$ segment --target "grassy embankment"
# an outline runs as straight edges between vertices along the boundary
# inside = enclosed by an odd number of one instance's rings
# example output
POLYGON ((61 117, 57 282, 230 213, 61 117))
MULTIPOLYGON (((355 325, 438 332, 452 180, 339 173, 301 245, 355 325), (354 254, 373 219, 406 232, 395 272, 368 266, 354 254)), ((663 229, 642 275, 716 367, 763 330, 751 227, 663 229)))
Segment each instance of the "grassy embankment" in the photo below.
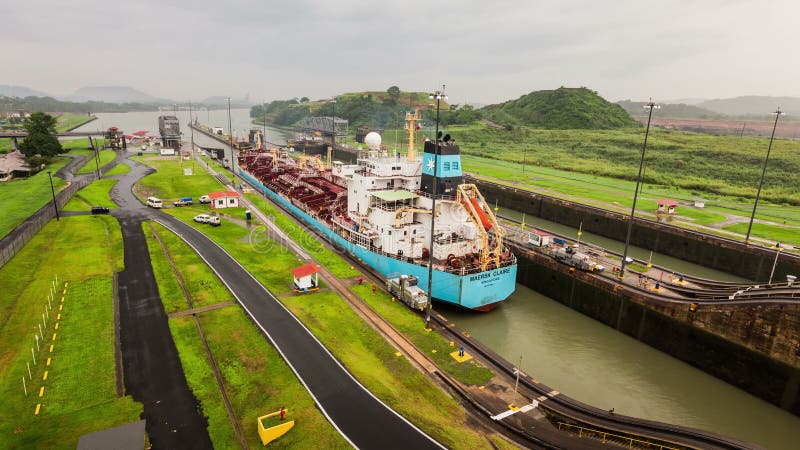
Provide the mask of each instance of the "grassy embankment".
POLYGON ((68 203, 64 206, 63 210, 68 211, 87 211, 93 206, 104 206, 110 208, 116 208, 116 203, 114 203, 110 196, 110 191, 118 181, 116 179, 104 178, 95 181, 77 192, 68 203))
POLYGON ((89 116, 85 114, 75 113, 62 113, 57 116, 57 131, 66 131, 74 129, 86 123, 90 122, 93 118, 93 116, 89 116))
MULTIPOLYGON (((370 390, 448 445, 461 448, 486 447, 486 441, 468 426, 466 414, 453 399, 446 395, 415 369, 404 359, 397 356, 394 349, 369 327, 333 292, 321 292, 311 296, 282 298, 282 300, 312 331, 370 390)), ((166 210, 171 214, 201 230, 232 254, 275 295, 290 294, 291 288, 287 270, 300 264, 300 260, 276 243, 262 237, 255 239, 252 231, 226 220, 217 228, 191 222, 191 218, 200 211, 207 211, 207 205, 166 210)), ((428 341, 421 346, 437 360, 453 360, 446 354, 450 344, 436 333, 424 333, 428 341)), ((474 364, 466 364, 453 372, 467 382, 483 383, 492 376, 487 370, 474 364)), ((150 186, 161 186, 161 192, 169 192, 169 161, 150 160, 145 162, 160 164, 163 170, 144 178, 150 186)), ((276 223, 288 233, 298 233, 279 218, 283 216, 274 210, 267 210, 268 214, 275 211, 276 223)), ((408 311, 404 311, 409 322, 416 321, 421 334, 421 322, 408 311)), ((345 261, 339 261, 343 268, 349 269, 345 261)), ((202 183, 202 178, 190 180, 202 183)), ((494 441, 499 438, 489 437, 494 441)))
MULTIPOLYGON (((512 131, 475 125, 467 127, 451 127, 448 131, 457 137, 463 153, 465 170, 491 180, 620 211, 630 208, 643 137, 641 130, 537 130, 520 127, 512 131), (525 175, 521 172, 525 161, 525 175)), ((689 224, 706 225, 723 221, 728 215, 748 220, 768 141, 762 138, 713 136, 656 129, 651 129, 644 175, 643 195, 636 207, 641 212, 654 212, 657 198, 670 198, 688 202, 700 197, 707 198, 706 209, 680 205, 677 219, 689 224)), ((757 218, 778 224, 762 224, 755 235, 774 241, 787 234, 791 243, 793 231, 781 225, 800 226, 800 207, 790 205, 800 203, 796 180, 792 175, 800 166, 800 157, 791 151, 791 141, 775 140, 757 218)))
MULTIPOLYGON (((465 412, 454 399, 445 394, 427 378, 411 366, 408 361, 396 355, 396 350, 357 316, 342 299, 332 292, 321 292, 306 296, 283 296, 291 291, 288 270, 300 264, 299 260, 276 243, 268 244, 261 240, 256 248, 249 243, 250 231, 226 221, 221 227, 215 228, 193 223, 190 218, 196 213, 187 208, 168 210, 171 214, 188 222, 205 233, 229 252, 261 282, 283 302, 369 390, 447 446, 457 448, 479 448, 487 446, 486 440, 470 426, 465 412)), ((450 349, 449 344, 439 334, 427 333, 428 338, 437 342, 424 348, 436 361, 450 358, 445 349, 450 349)), ((460 367, 462 378, 466 381, 486 382, 491 375, 484 369, 472 363, 460 367)), ((406 310, 407 320, 416 322, 421 331, 422 322, 406 310)))
POLYGON ((64 218, 60 221, 52 221, 20 251, 18 255, 0 270, 0 282, 5 288, 5 294, 0 301, 0 378, 0 433, 5 448, 75 448, 80 435, 137 420, 143 408, 129 397, 117 398, 115 394, 114 334, 112 273, 122 269, 122 240, 118 223, 111 217, 84 216, 64 218), (38 331, 51 283, 55 276, 59 276, 59 293, 68 281, 63 305, 58 295, 43 330, 45 345, 36 354, 36 364, 31 366, 32 379, 28 378, 26 362, 31 362, 31 347, 36 348, 34 336, 38 331), (29 396, 24 395, 21 382, 24 375, 29 396), (33 415, 37 402, 42 404, 39 416, 33 415), (43 396, 39 397, 40 387, 45 387, 43 396), (50 366, 46 365, 47 358, 51 358, 50 366), (47 379, 43 380, 46 369, 47 379))
MULTIPOLYGON (((249 320, 239 306, 234 305, 206 312, 197 315, 212 354, 219 368, 224 387, 229 396, 234 413, 251 448, 261 447, 255 423, 256 417, 286 406, 290 409, 289 417, 297 421, 295 429, 274 443, 279 448, 346 448, 347 444, 315 406, 312 398, 273 348, 267 344, 259 329, 249 320)), ((166 246, 183 280, 195 307, 230 301, 234 299, 216 276, 190 247, 172 233, 155 224, 144 224, 155 275, 159 285, 159 292, 168 313, 186 310, 188 307, 161 245, 152 236, 156 232, 166 246)), ((209 433, 215 448, 237 448, 235 433, 226 411, 225 405, 192 316, 169 318, 169 323, 189 385, 203 406, 203 412, 209 417, 209 433)))
POLYGON ((90 150, 73 150, 69 153, 76 155, 87 156, 87 160, 81 167, 76 170, 76 174, 92 173, 96 171, 98 167, 101 168, 116 158, 116 152, 113 150, 101 150, 99 154, 99 162, 96 162, 94 157, 95 153, 90 150))
MULTIPOLYGON (((3 214, 0 214, 0 238, 5 236, 26 219, 53 198, 47 170, 54 173, 70 162, 70 158, 60 157, 54 159, 52 163, 44 170, 28 178, 16 179, 0 184, 0 196, 2 196, 3 214)), ((66 181, 57 177, 52 177, 53 185, 57 194, 66 185, 66 181)))

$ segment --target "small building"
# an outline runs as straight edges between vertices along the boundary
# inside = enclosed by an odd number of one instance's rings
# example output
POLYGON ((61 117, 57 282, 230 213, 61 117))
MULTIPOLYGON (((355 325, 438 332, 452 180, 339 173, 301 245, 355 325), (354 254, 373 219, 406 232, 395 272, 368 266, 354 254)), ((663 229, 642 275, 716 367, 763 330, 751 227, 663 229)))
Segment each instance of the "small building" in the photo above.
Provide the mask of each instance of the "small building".
POLYGON ((25 156, 16 149, 12 152, 4 155, 0 155, 0 181, 6 181, 13 178, 26 177, 30 176, 32 169, 26 162, 25 156))
POLYGON ((552 236, 544 232, 537 230, 531 230, 530 235, 529 241, 529 245, 540 247, 549 246, 551 242, 552 236))
POLYGON ((160 150, 160 156, 175 156, 175 149, 171 147, 162 147, 160 150))
POLYGON ((706 200, 701 198, 699 198, 694 200, 694 207, 700 208, 704 208, 705 206, 706 200))
POLYGON ((319 266, 313 263, 310 263, 306 265, 292 269, 291 272, 294 278, 294 290, 306 292, 304 291, 314 290, 318 288, 318 274, 320 270, 319 266))
POLYGON ((216 209, 233 208, 239 207, 239 200, 240 196, 237 192, 229 191, 222 192, 217 192, 209 193, 208 196, 211 200, 210 205, 212 209, 216 209))
POLYGON ((675 214, 675 210, 678 204, 678 202, 674 200, 666 199, 661 199, 657 201, 658 206, 657 213, 662 214, 675 214))

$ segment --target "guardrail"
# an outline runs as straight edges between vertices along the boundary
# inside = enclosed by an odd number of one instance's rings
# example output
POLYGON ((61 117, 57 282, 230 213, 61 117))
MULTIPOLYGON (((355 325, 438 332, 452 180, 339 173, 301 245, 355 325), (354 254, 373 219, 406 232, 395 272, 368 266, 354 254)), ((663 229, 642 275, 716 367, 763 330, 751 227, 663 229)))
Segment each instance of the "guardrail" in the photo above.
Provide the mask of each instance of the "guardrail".
POLYGON ((563 422, 558 422, 558 429, 561 430, 562 426, 568 430, 574 429, 578 429, 578 436, 582 438, 585 434, 588 436, 601 436, 603 444, 608 442, 608 438, 612 438, 611 442, 614 442, 618 440, 628 443, 628 448, 633 448, 634 442, 639 446, 644 446, 648 448, 657 448, 661 450, 665 449, 670 450, 680 450, 679 448, 650 442, 626 436, 616 434, 563 422))

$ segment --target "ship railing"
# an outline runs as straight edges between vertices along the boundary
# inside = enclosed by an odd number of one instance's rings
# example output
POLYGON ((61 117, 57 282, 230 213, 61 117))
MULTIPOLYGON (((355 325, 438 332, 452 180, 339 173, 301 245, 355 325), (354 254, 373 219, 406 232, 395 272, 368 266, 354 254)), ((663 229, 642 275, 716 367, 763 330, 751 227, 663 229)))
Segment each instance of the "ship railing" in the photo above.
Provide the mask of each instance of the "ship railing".
MULTIPOLYGON (((445 195, 437 194, 436 198, 437 200, 456 201, 456 196, 452 195, 445 195)), ((414 190, 414 193, 422 197, 431 198, 433 198, 433 195, 424 191, 420 190, 414 190)))

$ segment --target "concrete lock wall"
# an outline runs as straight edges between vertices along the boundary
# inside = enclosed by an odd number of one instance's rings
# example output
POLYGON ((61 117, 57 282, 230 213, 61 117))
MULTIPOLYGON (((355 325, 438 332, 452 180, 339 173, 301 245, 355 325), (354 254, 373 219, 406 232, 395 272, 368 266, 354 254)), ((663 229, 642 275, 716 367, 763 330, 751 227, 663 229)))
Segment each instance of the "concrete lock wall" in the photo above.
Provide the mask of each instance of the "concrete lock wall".
MULTIPOLYGON (((637 218, 632 229, 630 244, 694 263, 758 281, 768 281, 775 257, 774 251, 669 225, 637 218)), ((621 241, 625 240, 628 216, 622 214, 559 199, 480 180, 470 177, 465 177, 467 181, 477 185, 488 202, 558 223, 577 228, 581 223, 585 231, 621 241)), ((776 267, 774 279, 784 281, 787 274, 800 276, 800 256, 782 253, 776 267)))
POLYGON ((697 312, 690 312, 688 303, 670 303, 649 298, 647 294, 627 288, 619 289, 614 282, 579 271, 570 271, 568 267, 544 255, 518 250, 518 281, 531 288, 611 327, 795 414, 800 416, 800 358, 795 353, 800 345, 800 305, 741 306, 731 305, 698 305, 697 312))

